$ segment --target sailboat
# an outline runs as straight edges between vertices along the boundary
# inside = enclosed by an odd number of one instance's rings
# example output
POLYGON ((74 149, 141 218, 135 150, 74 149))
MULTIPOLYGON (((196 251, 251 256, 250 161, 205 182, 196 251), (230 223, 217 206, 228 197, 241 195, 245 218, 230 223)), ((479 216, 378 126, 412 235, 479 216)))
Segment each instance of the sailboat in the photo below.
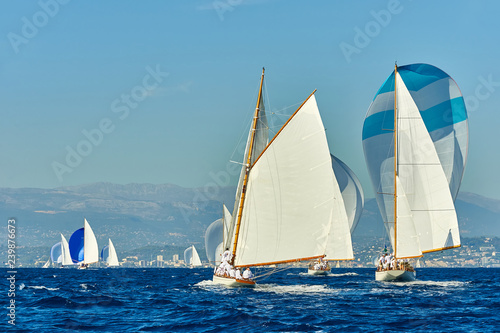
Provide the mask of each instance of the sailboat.
POLYGON ((43 268, 49 268, 51 263, 51 259, 49 258, 42 267, 43 268))
MULTIPOLYGON (((230 253, 228 264, 236 268, 269 266, 317 259, 324 256, 327 247, 328 235, 336 230, 331 228, 337 210, 341 207, 340 194, 334 186, 335 182, 326 135, 313 92, 292 115, 270 141, 269 132, 264 106, 263 93, 264 71, 263 69, 255 112, 248 136, 227 239, 224 246, 230 253)), ((222 275, 214 273, 213 282, 231 286, 255 286, 255 281, 222 275)), ((350 237, 344 241, 350 244, 350 237)))
POLYGON ((70 238, 69 243, 69 248, 71 259, 74 264, 79 264, 79 269, 86 269, 89 264, 93 263, 98 262, 99 256, 98 245, 94 234, 87 220, 84 218, 84 227, 79 229, 74 232, 70 238))
POLYGON ((114 245, 111 240, 112 239, 108 239, 108 245, 105 246, 101 251, 101 260, 105 262, 108 267, 114 267, 119 266, 119 262, 116 251, 114 245))
POLYGON ((61 241, 56 243, 52 246, 49 261, 51 261, 53 265, 58 264, 62 267, 70 265, 74 265, 70 255, 68 242, 67 241, 65 237, 61 234, 61 241))
POLYGON ((193 267, 197 267, 202 265, 197 251, 193 244, 191 246, 187 248, 184 252, 184 260, 185 264, 190 266, 193 267))
POLYGON ((363 145, 367 164, 375 191, 377 201, 391 244, 395 261, 392 265, 376 272, 376 281, 413 281, 416 277, 416 273, 406 259, 419 258, 425 253, 455 248, 460 246, 460 240, 457 216, 454 204, 464 172, 468 148, 468 132, 467 115, 463 98, 455 81, 440 69, 426 64, 414 64, 400 67, 396 65, 394 71, 379 90, 367 113, 363 128, 363 145))
POLYGON ((224 240, 227 236, 228 232, 228 226, 231 220, 231 215, 226 207, 223 203, 223 217, 211 223, 207 229, 205 233, 205 248, 208 261, 216 266, 220 265, 221 257, 223 252, 224 240))
MULTIPOLYGON (((325 259, 330 260, 336 260, 338 266, 339 260, 349 260, 353 259, 352 246, 344 241, 350 239, 360 219, 364 203, 364 197, 362 188, 358 178, 350 168, 342 161, 333 155, 331 155, 332 167, 334 171, 336 186, 338 186, 341 196, 339 199, 343 205, 343 210, 340 206, 341 211, 333 222, 331 227, 338 229, 336 233, 331 233, 328 238, 328 242, 329 246, 325 255, 325 259), (348 223, 348 229, 346 229, 345 219, 348 223)), ((326 275, 331 269, 327 261, 320 258, 317 262, 312 262, 308 268, 308 274, 313 275, 326 275)))

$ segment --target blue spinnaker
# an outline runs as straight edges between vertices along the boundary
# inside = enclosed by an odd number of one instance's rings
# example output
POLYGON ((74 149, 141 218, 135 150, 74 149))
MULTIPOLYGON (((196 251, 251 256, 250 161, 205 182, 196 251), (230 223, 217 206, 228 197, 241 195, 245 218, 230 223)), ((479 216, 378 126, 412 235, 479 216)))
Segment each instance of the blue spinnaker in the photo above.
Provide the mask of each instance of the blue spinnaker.
POLYGON ((84 259, 84 228, 80 228, 73 233, 69 241, 69 245, 70 253, 73 263, 78 263, 83 261, 84 259))

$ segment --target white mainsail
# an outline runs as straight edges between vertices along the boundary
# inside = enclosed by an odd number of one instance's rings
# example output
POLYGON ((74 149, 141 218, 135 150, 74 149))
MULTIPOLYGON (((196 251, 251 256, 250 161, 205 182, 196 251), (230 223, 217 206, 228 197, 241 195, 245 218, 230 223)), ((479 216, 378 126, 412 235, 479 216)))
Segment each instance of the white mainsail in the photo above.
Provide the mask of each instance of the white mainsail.
POLYGON ((61 264, 64 266, 68 265, 72 265, 74 264, 71 258, 68 241, 67 241, 65 237, 61 234, 61 249, 62 255, 61 264))
MULTIPOLYGON (((287 122, 268 145, 257 160, 250 167, 235 257, 235 266, 261 265, 310 259, 322 256, 325 252, 328 234, 332 223, 335 203, 334 176, 326 136, 314 95, 312 94, 287 122)), ((233 212, 233 219, 237 218, 233 212)))
POLYGON ((111 267, 118 266, 119 266, 119 262, 116 251, 114 245, 111 240, 112 239, 109 239, 108 248, 108 256, 106 260, 107 265, 111 267))
POLYGON ((197 252, 197 251, 193 244, 192 246, 188 247, 184 252, 184 260, 186 265, 190 265, 195 267, 197 266, 201 266, 201 261, 197 252))
MULTIPOLYGON (((458 222, 452 196, 449 187, 448 182, 434 145, 422 119, 421 115, 406 86, 398 73, 396 73, 397 109, 397 171, 401 187, 406 196, 408 207, 411 211, 411 215, 416 232, 419 237, 420 249, 422 253, 440 250, 460 245, 458 222)), ((403 246, 409 239, 404 239, 396 245, 396 252, 399 246, 403 246)), ((399 215, 396 228, 397 233, 395 238, 399 238, 399 215)), ((406 212, 398 205, 398 211, 403 210, 402 214, 409 215, 410 212, 406 212)), ((401 256, 397 251, 396 257, 407 257, 408 255, 401 256)), ((417 256, 421 253, 416 253, 412 256, 417 256)), ((405 200, 399 200, 398 194, 398 203, 405 200)), ((401 232, 407 233, 408 229, 401 232)))
POLYGON ((84 218, 84 257, 83 264, 89 264, 93 263, 98 262, 99 258, 98 246, 96 238, 87 220, 84 218))
POLYGON ((50 258, 49 258, 46 263, 41 267, 44 268, 48 268, 50 266, 51 260, 50 258))

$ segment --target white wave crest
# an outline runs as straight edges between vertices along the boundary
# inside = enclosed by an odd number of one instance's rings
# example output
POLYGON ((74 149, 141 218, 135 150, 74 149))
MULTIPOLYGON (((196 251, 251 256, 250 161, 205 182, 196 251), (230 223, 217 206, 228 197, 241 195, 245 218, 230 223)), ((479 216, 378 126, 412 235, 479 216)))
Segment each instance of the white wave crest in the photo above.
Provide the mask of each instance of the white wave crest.
POLYGON ((52 288, 44 286, 27 286, 27 288, 34 289, 44 289, 52 291, 59 290, 59 288, 52 288))
POLYGON ((329 288, 325 285, 286 285, 286 286, 274 284, 266 284, 260 285, 258 283, 255 290, 261 292, 271 292, 279 294, 319 294, 323 295, 328 294, 335 294, 339 292, 334 289, 329 288))

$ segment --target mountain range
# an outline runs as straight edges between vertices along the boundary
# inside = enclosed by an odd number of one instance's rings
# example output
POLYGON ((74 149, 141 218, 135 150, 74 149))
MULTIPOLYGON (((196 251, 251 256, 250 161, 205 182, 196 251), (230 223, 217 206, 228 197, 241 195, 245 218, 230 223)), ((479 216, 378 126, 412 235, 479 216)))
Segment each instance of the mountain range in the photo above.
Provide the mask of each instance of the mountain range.
MULTIPOLYGON (((150 245, 165 245, 186 246, 193 244, 198 248, 204 248, 204 233, 209 224, 222 216, 222 202, 232 211, 234 200, 235 187, 185 188, 170 184, 133 184, 121 185, 109 183, 95 183, 84 185, 49 189, 27 188, 0 188, 0 208, 5 222, 10 218, 16 218, 16 238, 18 246, 50 246, 59 241, 61 232, 68 240, 74 230, 83 227, 84 217, 89 221, 96 235, 99 244, 105 244, 109 236, 119 251, 124 251, 150 245)), ((466 237, 486 236, 491 237, 500 237, 500 200, 491 199, 472 193, 465 192, 459 194, 456 204, 461 236, 466 237)), ((353 235, 354 241, 362 237, 384 237, 383 225, 375 199, 366 199, 363 214, 353 235)), ((0 228, 0 237, 6 240, 6 228, 0 228)))

